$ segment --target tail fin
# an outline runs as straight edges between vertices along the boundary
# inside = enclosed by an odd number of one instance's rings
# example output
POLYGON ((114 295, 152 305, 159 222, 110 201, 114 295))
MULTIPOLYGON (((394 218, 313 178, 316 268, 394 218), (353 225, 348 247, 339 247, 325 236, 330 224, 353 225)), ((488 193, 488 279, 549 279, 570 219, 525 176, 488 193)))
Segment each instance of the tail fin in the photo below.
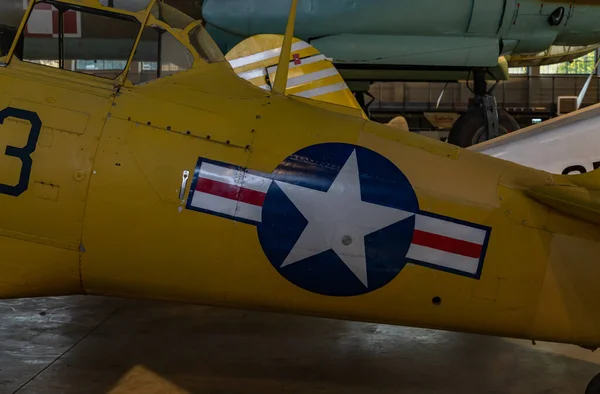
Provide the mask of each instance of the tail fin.
MULTIPOLYGON (((294 38, 292 42, 292 49, 288 64, 289 70, 289 77, 287 81, 286 94, 338 105, 354 109, 357 114, 366 119, 366 116, 354 96, 333 64, 315 48, 304 41, 294 38)), ((256 86, 268 91, 272 90, 274 79, 278 70, 278 59, 283 41, 283 36, 279 35, 265 34, 251 37, 244 40, 234 47, 226 56, 236 73, 256 86)))

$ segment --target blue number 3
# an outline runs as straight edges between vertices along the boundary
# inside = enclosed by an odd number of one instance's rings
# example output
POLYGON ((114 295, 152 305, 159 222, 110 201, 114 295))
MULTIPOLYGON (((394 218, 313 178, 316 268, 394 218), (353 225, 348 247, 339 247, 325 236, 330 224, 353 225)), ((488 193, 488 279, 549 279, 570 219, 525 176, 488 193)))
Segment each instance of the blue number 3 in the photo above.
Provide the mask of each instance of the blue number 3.
POLYGON ((20 148, 12 146, 6 146, 5 155, 18 158, 22 161, 22 166, 18 184, 12 185, 0 184, 0 194, 4 194, 17 197, 27 190, 29 182, 33 160, 30 155, 35 151, 42 125, 42 123, 37 113, 12 107, 8 107, 0 112, 0 124, 3 124, 5 120, 10 117, 29 121, 31 125, 30 131, 27 143, 24 147, 20 148))

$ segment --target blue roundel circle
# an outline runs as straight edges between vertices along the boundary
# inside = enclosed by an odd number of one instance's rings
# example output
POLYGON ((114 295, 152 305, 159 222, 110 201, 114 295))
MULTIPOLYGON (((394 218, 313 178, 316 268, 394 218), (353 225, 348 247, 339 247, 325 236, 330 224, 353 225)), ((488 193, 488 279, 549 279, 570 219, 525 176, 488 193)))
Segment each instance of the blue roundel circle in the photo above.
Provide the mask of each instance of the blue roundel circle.
POLYGON ((329 296, 354 296, 371 292, 389 283, 404 268, 415 225, 415 214, 419 209, 417 197, 407 178, 392 162, 374 151, 355 145, 340 143, 325 143, 304 148, 284 160, 272 174, 273 181, 266 195, 262 212, 262 221, 258 226, 258 236, 265 254, 275 269, 290 282, 308 291, 329 296))

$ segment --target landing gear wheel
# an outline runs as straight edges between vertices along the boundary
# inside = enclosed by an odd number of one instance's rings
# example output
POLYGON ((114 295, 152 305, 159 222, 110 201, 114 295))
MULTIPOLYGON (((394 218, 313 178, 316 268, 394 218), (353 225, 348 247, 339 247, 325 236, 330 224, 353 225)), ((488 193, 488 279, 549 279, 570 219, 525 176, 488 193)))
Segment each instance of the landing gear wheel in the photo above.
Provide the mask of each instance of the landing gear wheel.
POLYGON ((585 394, 600 394, 600 374, 597 374, 589 383, 586 389, 585 394))
MULTIPOLYGON (((448 137, 448 142, 461 147, 467 147, 482 142, 486 141, 486 120, 483 113, 479 110, 471 110, 459 118, 452 127, 448 137)), ((498 135, 500 136, 519 129, 519 126, 513 117, 503 110, 498 110, 498 135)))

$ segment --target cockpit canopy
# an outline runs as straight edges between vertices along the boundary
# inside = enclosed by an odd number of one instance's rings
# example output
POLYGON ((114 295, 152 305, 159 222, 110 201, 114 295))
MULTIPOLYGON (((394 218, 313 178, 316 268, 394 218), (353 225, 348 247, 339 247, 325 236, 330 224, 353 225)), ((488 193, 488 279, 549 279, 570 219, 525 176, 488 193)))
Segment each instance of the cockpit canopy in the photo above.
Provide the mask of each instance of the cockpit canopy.
POLYGON ((225 58, 200 21, 196 20, 159 0, 150 0, 146 9, 136 12, 122 10, 104 6, 97 0, 33 0, 26 11, 20 27, 13 32, 12 47, 3 49, 0 63, 7 65, 14 56, 22 61, 113 79, 120 83, 141 84, 179 72, 217 62, 224 62, 225 58))

